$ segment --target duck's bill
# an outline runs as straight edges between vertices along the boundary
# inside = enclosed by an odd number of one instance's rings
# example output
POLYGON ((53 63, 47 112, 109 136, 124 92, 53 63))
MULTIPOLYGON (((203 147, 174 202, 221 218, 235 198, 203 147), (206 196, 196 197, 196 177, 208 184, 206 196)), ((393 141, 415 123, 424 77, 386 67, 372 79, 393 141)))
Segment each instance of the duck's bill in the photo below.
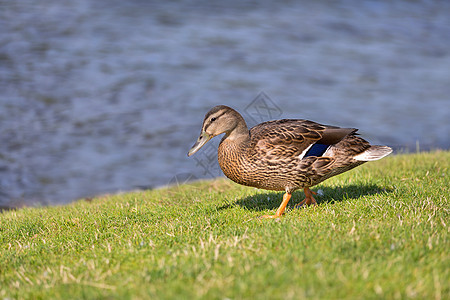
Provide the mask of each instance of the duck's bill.
POLYGON ((213 137, 211 136, 205 132, 203 132, 199 137, 195 144, 192 147, 189 151, 187 155, 190 156, 194 154, 203 146, 213 137))

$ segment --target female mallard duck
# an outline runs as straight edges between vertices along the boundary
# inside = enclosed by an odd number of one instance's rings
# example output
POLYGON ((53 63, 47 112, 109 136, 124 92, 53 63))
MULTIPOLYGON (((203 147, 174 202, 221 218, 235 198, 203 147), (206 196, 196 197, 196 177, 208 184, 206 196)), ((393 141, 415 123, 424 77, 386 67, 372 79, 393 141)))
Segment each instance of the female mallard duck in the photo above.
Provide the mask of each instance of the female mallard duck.
POLYGON ((317 204, 309 188, 331 177, 349 170, 368 161, 381 159, 391 153, 392 149, 386 146, 372 146, 365 140, 358 136, 355 128, 341 128, 333 126, 323 125, 308 120, 286 119, 265 122, 255 126, 249 130, 243 117, 235 110, 227 106, 220 105, 211 109, 206 115, 204 119, 200 136, 188 153, 188 157, 195 153, 213 137, 225 133, 218 148, 218 160, 223 173, 230 179, 239 184, 270 190, 285 191, 282 202, 275 215, 262 216, 266 218, 277 218, 282 215, 293 191, 303 188, 306 198, 298 205, 309 204, 317 204))

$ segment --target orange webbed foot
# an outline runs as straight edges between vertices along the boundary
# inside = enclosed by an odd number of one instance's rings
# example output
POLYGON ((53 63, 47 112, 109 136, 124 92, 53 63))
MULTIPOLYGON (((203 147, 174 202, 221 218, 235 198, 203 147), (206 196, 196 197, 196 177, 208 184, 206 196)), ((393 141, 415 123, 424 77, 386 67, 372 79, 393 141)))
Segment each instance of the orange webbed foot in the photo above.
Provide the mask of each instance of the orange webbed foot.
POLYGON ((286 206, 288 203, 291 197, 291 194, 286 192, 283 197, 283 200, 281 204, 274 215, 264 215, 259 218, 270 219, 275 219, 281 217, 285 210, 286 206))
POLYGON ((263 215, 258 218, 262 219, 276 219, 281 217, 281 215, 276 215, 277 214, 273 215, 263 215))
POLYGON ((296 205, 295 208, 299 208, 306 204, 307 205, 317 205, 317 203, 313 195, 317 195, 317 193, 313 191, 312 191, 308 188, 304 188, 305 198, 305 199, 296 205))

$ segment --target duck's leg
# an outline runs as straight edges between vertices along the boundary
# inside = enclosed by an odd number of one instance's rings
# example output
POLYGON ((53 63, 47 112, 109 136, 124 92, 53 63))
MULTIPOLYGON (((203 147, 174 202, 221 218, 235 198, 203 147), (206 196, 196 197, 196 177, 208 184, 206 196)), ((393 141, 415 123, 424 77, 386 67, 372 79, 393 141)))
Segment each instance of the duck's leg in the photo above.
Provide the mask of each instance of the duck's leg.
POLYGON ((283 214, 288 203, 291 197, 291 194, 286 192, 283 197, 283 200, 281 204, 274 215, 264 215, 260 217, 262 218, 278 218, 283 214))
POLYGON ((304 205, 304 204, 311 205, 317 205, 317 203, 314 197, 313 198, 313 194, 316 195, 317 193, 313 191, 306 187, 305 189, 304 187, 305 199, 296 205, 295 207, 298 208, 304 205))

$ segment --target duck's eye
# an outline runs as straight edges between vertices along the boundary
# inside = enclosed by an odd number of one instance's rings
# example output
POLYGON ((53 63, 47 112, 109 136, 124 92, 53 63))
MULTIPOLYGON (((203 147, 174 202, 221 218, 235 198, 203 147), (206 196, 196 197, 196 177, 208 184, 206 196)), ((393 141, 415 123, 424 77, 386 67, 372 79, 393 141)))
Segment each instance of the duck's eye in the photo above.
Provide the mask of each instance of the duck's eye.
POLYGON ((212 122, 216 120, 216 117, 214 117, 209 120, 212 122))

